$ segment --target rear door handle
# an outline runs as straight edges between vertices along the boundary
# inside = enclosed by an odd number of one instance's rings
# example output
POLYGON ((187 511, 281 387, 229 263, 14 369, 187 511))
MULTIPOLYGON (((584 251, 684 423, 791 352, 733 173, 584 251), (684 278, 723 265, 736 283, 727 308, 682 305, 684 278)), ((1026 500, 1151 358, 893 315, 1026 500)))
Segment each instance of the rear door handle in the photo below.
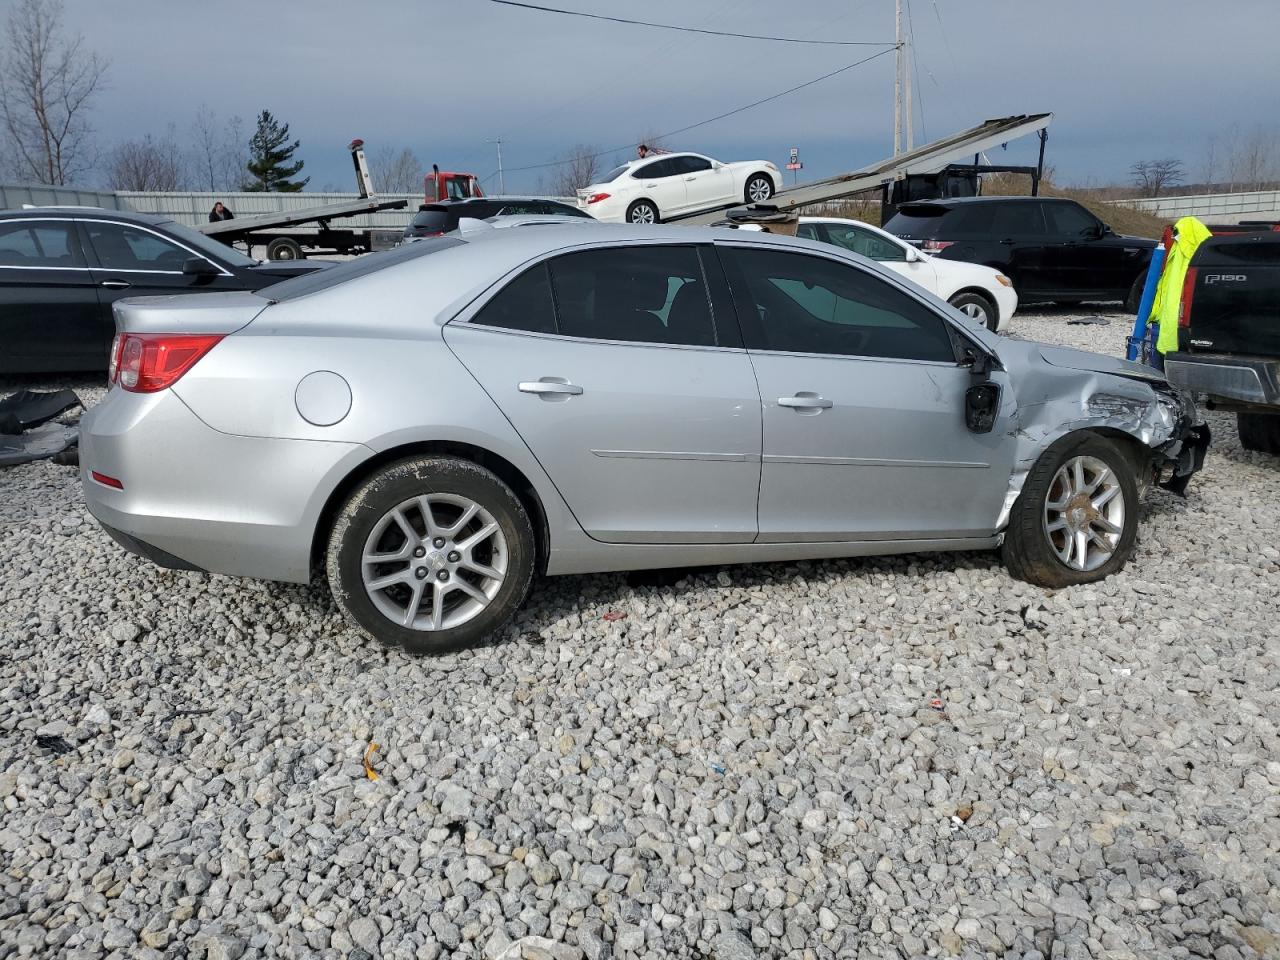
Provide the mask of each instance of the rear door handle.
POLYGON ((114 289, 125 289, 131 286, 130 282, 116 279, 103 280, 101 286, 105 288, 114 289))
POLYGON ((691 181, 695 179, 697 175, 690 175, 683 178, 687 181, 691 181))
POLYGON ((518 383, 518 391, 526 393, 549 397, 564 396, 562 397, 581 395, 583 392, 583 388, 559 378, 543 378, 537 381, 526 381, 518 383))
POLYGON ((777 402, 779 406, 805 411, 816 411, 833 407, 833 402, 818 395, 806 392, 801 392, 794 396, 779 398, 777 402))

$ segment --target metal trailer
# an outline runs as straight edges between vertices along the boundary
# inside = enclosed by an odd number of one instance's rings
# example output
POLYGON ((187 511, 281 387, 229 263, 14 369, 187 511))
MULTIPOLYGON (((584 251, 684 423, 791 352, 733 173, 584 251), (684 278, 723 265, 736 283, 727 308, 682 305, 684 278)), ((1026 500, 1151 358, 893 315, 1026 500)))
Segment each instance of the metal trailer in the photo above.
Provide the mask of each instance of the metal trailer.
POLYGON ((372 228, 366 229, 332 228, 329 223, 334 220, 392 209, 401 209, 409 205, 406 199, 380 200, 375 196, 365 160, 362 140, 353 140, 349 145, 355 170, 360 199, 347 202, 327 204, 295 210, 200 224, 196 228, 207 235, 229 244, 240 241, 251 247, 256 244, 265 245, 268 260, 293 260, 303 258, 303 247, 342 254, 356 254, 392 246, 400 239, 401 231, 372 228), (307 229, 296 229, 307 224, 317 225, 307 229))
MULTIPOLYGON (((846 174, 778 190, 767 203, 784 213, 800 212, 800 208, 841 199, 872 190, 881 190, 885 200, 890 201, 896 184, 921 175, 937 175, 949 170, 963 175, 974 176, 983 172, 1013 171, 1031 174, 1036 191, 1041 178, 1047 129, 1052 119, 1051 112, 993 119, 962 132, 846 174), (1032 133, 1040 135, 1039 164, 1035 167, 1014 167, 999 165, 982 165, 977 162, 983 152, 1032 133), (960 163, 972 157, 975 163, 960 163)), ((691 225, 715 223, 724 220, 724 211, 743 204, 737 202, 690 215, 672 217, 670 221, 691 225)))

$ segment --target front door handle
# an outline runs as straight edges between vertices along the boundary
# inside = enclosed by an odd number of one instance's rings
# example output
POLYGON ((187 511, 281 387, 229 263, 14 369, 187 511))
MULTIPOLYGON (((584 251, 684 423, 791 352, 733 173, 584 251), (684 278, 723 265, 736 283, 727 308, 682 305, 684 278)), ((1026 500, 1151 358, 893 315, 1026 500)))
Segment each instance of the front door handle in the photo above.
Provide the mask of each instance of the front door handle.
POLYGON ((583 387, 568 382, 560 378, 542 378, 536 381, 526 381, 518 383, 518 390, 525 393, 538 395, 546 397, 564 397, 582 395, 583 387))
POLYGON ((112 279, 102 281, 101 286, 105 288, 114 289, 125 289, 131 286, 129 282, 122 280, 112 279))
POLYGON ((695 179, 697 175, 690 175, 683 178, 687 181, 691 181, 695 179))
POLYGON ((833 402, 816 394, 805 392, 801 392, 794 396, 778 398, 778 406, 791 408, 803 412, 815 412, 833 407, 833 402))

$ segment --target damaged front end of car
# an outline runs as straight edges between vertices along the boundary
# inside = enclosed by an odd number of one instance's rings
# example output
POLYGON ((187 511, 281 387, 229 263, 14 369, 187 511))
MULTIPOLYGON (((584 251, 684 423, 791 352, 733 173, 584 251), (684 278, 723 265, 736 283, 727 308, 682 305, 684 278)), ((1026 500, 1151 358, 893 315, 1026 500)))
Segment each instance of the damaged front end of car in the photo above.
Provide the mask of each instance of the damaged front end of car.
POLYGON ((1011 363, 1014 408, 1008 430, 1017 443, 1014 469, 1001 520, 1002 529, 1031 469, 1049 446, 1062 437, 1078 431, 1091 431, 1127 442, 1122 445, 1134 456, 1141 492, 1154 485, 1184 497, 1192 476, 1202 468, 1210 440, 1209 427, 1202 422, 1191 395, 1178 392, 1155 369, 1082 351, 1031 344, 1021 344, 1027 364, 1011 363))

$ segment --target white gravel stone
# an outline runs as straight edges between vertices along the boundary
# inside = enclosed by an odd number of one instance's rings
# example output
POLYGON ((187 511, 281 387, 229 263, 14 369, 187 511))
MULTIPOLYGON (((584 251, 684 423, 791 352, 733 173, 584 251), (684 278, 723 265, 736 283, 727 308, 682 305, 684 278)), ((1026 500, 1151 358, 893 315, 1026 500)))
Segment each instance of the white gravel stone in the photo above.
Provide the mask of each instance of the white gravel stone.
MULTIPOLYGON (((1280 955, 1280 460, 1242 451, 1230 416, 1208 414, 1215 445, 1184 501, 1157 489, 1145 500, 1135 561, 1104 584, 1052 592, 1010 580, 992 554, 913 556, 689 571, 667 580, 616 575, 540 580, 513 628, 491 647, 418 661, 363 640, 338 617, 323 585, 295 587, 158 569, 121 551, 86 514, 75 471, 43 462, 0 471, 0 864, 0 954, 17 956, 398 957, 776 958, 1033 957, 1193 957, 1250 960, 1280 955), (367 779, 361 759, 374 741, 377 782, 367 779)), ((1105 310, 1110 326, 1066 326, 1066 311, 1032 306, 1014 317, 1012 334, 1119 354, 1130 318, 1105 310)), ((92 404, 103 392, 89 382, 27 379, 12 388, 72 385, 92 404)))

